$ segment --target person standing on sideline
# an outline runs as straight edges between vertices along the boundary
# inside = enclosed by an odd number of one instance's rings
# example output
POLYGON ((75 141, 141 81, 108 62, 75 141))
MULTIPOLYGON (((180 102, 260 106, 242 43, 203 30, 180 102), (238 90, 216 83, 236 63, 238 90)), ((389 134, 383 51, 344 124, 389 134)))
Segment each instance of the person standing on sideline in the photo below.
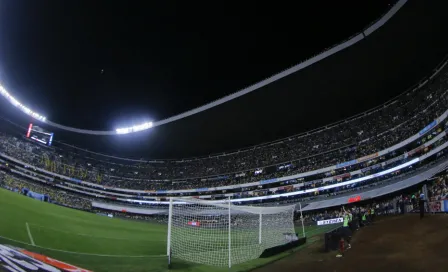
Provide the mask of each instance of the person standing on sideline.
POLYGON ((355 228, 353 220, 353 215, 351 210, 350 209, 346 212, 348 212, 349 220, 348 224, 351 231, 352 233, 355 229, 355 228))
POLYGON ((425 211, 425 206, 424 208, 425 201, 424 196, 425 198, 424 194, 421 194, 420 196, 419 203, 420 215, 420 219, 423 219, 425 211))
POLYGON ((335 257, 342 257, 345 248, 344 245, 344 240, 347 244, 347 248, 345 249, 350 249, 351 247, 350 241, 351 239, 351 231, 349 226, 350 216, 348 211, 345 211, 345 209, 343 206, 343 220, 342 235, 340 245, 340 253, 335 257))

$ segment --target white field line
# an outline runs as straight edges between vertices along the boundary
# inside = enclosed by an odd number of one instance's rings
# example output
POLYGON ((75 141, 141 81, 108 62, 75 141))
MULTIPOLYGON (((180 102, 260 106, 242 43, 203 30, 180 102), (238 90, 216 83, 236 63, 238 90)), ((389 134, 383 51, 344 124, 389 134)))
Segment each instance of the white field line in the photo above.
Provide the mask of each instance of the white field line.
POLYGON ((89 237, 94 238, 110 239, 121 240, 134 241, 139 240, 137 241, 156 242, 166 242, 166 239, 162 240, 153 240, 155 239, 149 240, 143 240, 139 238, 137 239, 133 239, 117 237, 112 237, 98 236, 89 234, 79 233, 72 232, 58 229, 44 226, 31 224, 31 226, 38 227, 36 228, 46 229, 54 231, 68 234, 73 235, 89 237))
POLYGON ((31 244, 31 245, 35 246, 35 244, 30 230, 28 222, 26 222, 26 227, 27 231, 31 244))
POLYGON ((60 252, 78 255, 92 256, 105 257, 109 257, 130 258, 157 258, 168 257, 165 255, 117 255, 97 254, 87 253, 68 251, 62 250, 43 247, 27 243, 9 238, 1 236, 0 237, 0 238, 11 241, 21 244, 43 249, 51 251, 60 252))

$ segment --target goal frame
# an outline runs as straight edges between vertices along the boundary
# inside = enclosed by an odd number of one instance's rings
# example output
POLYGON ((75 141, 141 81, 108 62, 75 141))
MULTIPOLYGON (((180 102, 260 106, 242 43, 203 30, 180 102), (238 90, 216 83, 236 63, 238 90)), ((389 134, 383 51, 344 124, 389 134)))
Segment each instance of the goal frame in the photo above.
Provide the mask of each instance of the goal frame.
MULTIPOLYGON (((172 259, 172 236, 173 214, 173 209, 174 205, 182 205, 181 203, 175 204, 175 200, 182 201, 189 202, 188 199, 171 197, 169 201, 168 218, 167 244, 168 267, 171 267, 172 259)), ((215 203, 210 203, 210 205, 214 205, 219 206, 228 210, 228 222, 227 226, 228 232, 228 262, 228 267, 231 268, 233 264, 232 263, 232 202, 230 196, 225 202, 215 203)), ((263 213, 260 208, 260 211, 258 212, 258 219, 259 223, 258 230, 258 244, 262 245, 263 241, 262 235, 263 233, 263 219, 264 221, 263 213)), ((301 221, 302 225, 303 237, 305 237, 305 232, 301 206, 299 202, 300 208, 300 213, 301 221)), ((192 203, 198 201, 195 199, 191 199, 192 203)), ((201 203, 206 205, 206 200, 201 203)), ((297 206, 294 207, 293 214, 297 206)), ((252 208, 258 208, 257 206, 252 208)), ((257 213, 251 213, 256 215, 257 213)))

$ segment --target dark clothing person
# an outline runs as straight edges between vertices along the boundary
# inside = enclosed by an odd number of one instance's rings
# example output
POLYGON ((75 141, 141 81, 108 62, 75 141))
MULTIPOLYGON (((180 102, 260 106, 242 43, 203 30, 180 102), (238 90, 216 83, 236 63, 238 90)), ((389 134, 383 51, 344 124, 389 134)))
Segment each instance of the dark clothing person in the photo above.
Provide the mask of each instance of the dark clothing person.
POLYGON ((421 199, 419 201, 420 214, 420 218, 421 220, 424 216, 424 212, 425 212, 424 206, 425 200, 421 199))

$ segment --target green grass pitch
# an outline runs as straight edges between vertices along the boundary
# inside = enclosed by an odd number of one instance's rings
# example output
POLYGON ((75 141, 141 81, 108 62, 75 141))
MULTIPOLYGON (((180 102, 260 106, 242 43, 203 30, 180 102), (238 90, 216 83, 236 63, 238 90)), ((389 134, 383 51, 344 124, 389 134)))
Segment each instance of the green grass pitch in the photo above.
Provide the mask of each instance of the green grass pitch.
MULTIPOLYGON (((167 226, 155 223, 141 222, 105 217, 94 214, 71 209, 35 200, 0 188, 0 244, 13 245, 88 269, 95 271, 168 271, 167 265, 166 246, 167 226)), ((194 264, 173 260, 173 271, 183 271, 212 272, 229 271, 229 268, 218 268, 194 264)), ((264 264, 285 256, 285 253, 270 258, 258 259, 232 267, 231 271, 244 271, 264 264)), ((326 232, 328 228, 318 228, 314 226, 306 229, 307 237, 326 232)), ((296 230, 302 234, 301 227, 296 230)))

